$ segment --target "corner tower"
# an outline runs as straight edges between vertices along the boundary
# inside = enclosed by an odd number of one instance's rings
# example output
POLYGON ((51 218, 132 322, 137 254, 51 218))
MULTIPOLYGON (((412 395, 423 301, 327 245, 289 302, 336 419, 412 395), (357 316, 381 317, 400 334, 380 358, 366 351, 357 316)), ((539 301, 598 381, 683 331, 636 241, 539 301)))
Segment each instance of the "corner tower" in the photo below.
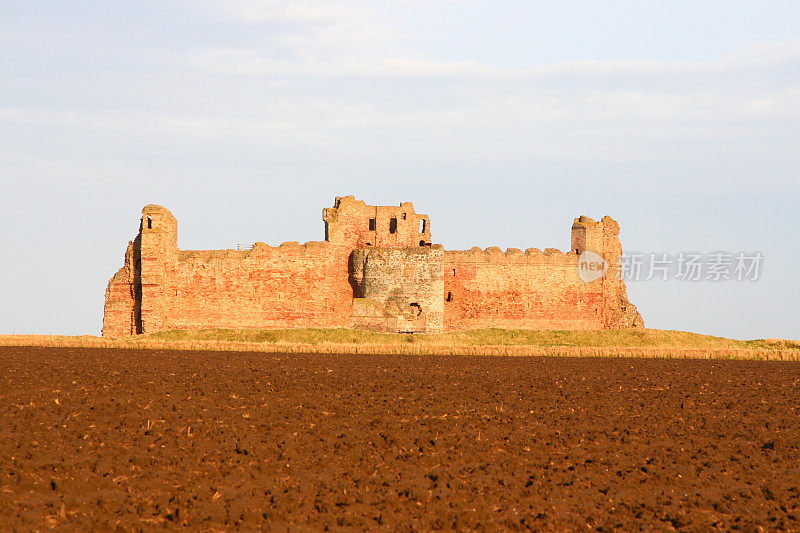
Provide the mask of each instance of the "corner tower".
POLYGON ((177 237, 177 221, 170 211, 163 207, 151 204, 143 209, 140 228, 138 249, 134 245, 134 291, 139 313, 135 310, 134 325, 137 333, 151 333, 163 330, 170 302, 170 295, 168 288, 175 274, 178 256, 177 237), (138 254, 138 270, 137 267, 137 250, 138 254))
POLYGON ((571 248, 578 256, 587 250, 601 255, 607 263, 608 269, 603 277, 593 282, 602 284, 602 311, 603 328, 610 329, 636 327, 643 327, 643 320, 636 307, 628 299, 622 271, 622 248, 619 236, 620 228, 618 223, 609 216, 605 216, 598 222, 583 215, 575 219, 572 228, 571 248))
POLYGON ((110 280, 106 293, 103 329, 103 336, 113 337, 156 332, 164 329, 167 313, 173 302, 168 288, 174 278, 178 259, 177 236, 177 221, 167 208, 151 204, 143 208, 138 235, 127 247, 124 266, 110 280))

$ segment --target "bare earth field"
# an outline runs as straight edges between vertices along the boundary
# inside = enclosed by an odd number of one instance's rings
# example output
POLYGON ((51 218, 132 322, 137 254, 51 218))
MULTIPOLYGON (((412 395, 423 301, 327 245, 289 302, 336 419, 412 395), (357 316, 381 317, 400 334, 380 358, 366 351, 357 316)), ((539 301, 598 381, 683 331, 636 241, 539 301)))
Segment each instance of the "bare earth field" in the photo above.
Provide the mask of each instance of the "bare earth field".
POLYGON ((307 529, 567 529, 800 530, 800 364, 794 362, 641 358, 314 355, 75 348, 1 347, 0 364, 0 530, 49 528, 145 530, 186 525, 194 530, 283 529, 297 525, 307 529))

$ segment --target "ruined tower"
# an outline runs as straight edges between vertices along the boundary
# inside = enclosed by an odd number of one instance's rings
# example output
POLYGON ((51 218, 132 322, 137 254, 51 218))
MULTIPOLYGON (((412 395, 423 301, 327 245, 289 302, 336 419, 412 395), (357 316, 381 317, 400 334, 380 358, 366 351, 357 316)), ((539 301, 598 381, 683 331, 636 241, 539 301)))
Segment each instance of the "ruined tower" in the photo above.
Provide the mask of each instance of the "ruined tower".
POLYGON ((143 208, 138 237, 129 243, 123 268, 110 281, 106 297, 106 310, 104 318, 103 335, 116 336, 154 332, 162 330, 171 298, 169 287, 171 278, 175 275, 178 259, 177 234, 177 221, 167 209, 157 205, 148 205, 143 208))
POLYGON ((587 251, 593 252, 603 257, 608 265, 608 269, 604 275, 593 283, 599 284, 603 294, 601 313, 603 327, 607 329, 643 326, 643 321, 635 306, 628 301, 626 288, 624 282, 622 268, 622 248, 619 236, 620 229, 618 223, 610 217, 606 216, 598 222, 586 216, 580 216, 574 220, 572 228, 572 249, 579 255, 587 251))

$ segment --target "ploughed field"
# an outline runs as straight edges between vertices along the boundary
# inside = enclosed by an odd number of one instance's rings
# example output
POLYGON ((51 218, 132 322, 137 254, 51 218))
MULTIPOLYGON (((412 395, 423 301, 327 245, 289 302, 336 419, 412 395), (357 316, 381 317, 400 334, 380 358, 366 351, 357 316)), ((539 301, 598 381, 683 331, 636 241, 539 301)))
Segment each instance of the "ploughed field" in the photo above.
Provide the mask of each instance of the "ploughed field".
POLYGON ((315 355, 66 348, 1 347, 0 358, 0 528, 153 529, 163 525, 203 530, 273 527, 416 530, 444 529, 673 529, 800 529, 800 363, 671 359, 315 355))

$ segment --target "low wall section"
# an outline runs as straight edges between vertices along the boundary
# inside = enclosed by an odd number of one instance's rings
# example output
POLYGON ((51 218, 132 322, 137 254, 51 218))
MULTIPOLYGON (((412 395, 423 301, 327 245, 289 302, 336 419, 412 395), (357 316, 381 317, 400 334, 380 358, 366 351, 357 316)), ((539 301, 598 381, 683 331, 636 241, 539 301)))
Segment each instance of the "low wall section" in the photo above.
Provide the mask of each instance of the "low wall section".
POLYGON ((352 307, 352 291, 347 278, 347 251, 323 242, 312 242, 304 245, 289 242, 275 248, 259 242, 250 251, 180 251, 175 277, 166 289, 167 297, 165 304, 165 329, 211 327, 295 327, 299 324, 310 327, 348 326, 352 307))
POLYGON ((499 248, 480 249, 474 248, 468 251, 445 251, 444 256, 444 329, 467 329, 488 327, 530 329, 603 329, 603 280, 585 284, 578 276, 578 254, 574 252, 565 253, 551 249, 546 250, 530 249, 524 252, 513 248, 503 253, 499 248))

